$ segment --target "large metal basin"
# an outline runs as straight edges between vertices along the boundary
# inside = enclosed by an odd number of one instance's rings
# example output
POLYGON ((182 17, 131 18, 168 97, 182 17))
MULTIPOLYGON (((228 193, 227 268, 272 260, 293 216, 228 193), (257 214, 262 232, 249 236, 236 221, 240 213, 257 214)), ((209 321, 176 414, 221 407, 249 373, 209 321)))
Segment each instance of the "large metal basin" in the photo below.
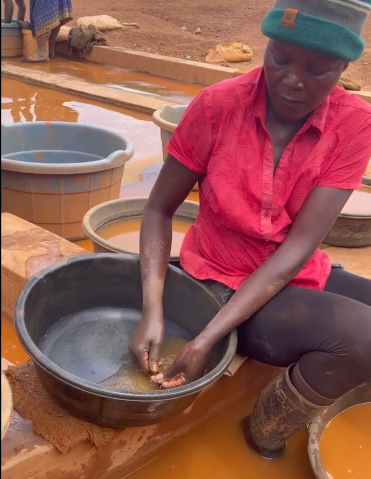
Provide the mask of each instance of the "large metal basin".
POLYGON ((366 384, 353 390, 334 403, 321 415, 310 424, 308 431, 308 450, 310 462, 316 479, 330 479, 325 470, 322 464, 320 454, 320 443, 323 432, 332 420, 338 415, 347 409, 357 405, 371 402, 371 384, 366 384))
MULTIPOLYGON (((235 354, 238 336, 233 332, 218 343, 212 352, 205 376, 189 385, 169 390, 158 390, 147 392, 131 392, 114 389, 97 384, 88 376, 81 378, 57 364, 40 351, 40 344, 50 327, 57 324, 64 317, 96 308, 108 307, 126 310, 140 310, 142 303, 141 283, 139 262, 137 258, 123 254, 97 253, 66 259, 40 272, 27 283, 18 300, 15 311, 15 328, 21 343, 33 360, 39 377, 45 389, 70 412, 88 421, 116 427, 133 427, 153 424, 180 413, 192 403, 200 392, 219 378, 227 369, 235 354)), ((164 317, 172 321, 192 339, 203 329, 221 308, 221 304, 214 292, 179 269, 170 266, 167 275, 163 301, 164 317)), ((127 323, 127 336, 122 343, 114 335, 110 341, 104 341, 107 329, 98 330, 99 346, 88 351, 72 336, 70 344, 66 344, 64 362, 78 369, 88 354, 95 367, 106 366, 105 377, 98 378, 99 368, 94 381, 98 382, 116 371, 132 334, 132 323, 127 323)), ((93 369, 89 362, 88 367, 90 376, 93 369)))
MULTIPOLYGON (((139 256, 117 246, 108 240, 106 240, 99 235, 99 229, 106 225, 116 221, 131 217, 142 217, 148 198, 124 198, 106 202, 96 206, 88 211, 83 219, 83 228, 88 238, 92 241, 95 253, 106 252, 116 252, 128 254, 138 257, 139 256)), ((175 213, 174 218, 177 219, 195 222, 199 211, 199 204, 191 201, 185 201, 178 209, 175 213)), ((172 255, 169 260, 175 264, 179 263, 180 259, 179 255, 172 255)))
POLYGON ((333 246, 353 248, 371 246, 371 189, 370 193, 364 192, 354 191, 334 224, 323 241, 323 243, 333 246))

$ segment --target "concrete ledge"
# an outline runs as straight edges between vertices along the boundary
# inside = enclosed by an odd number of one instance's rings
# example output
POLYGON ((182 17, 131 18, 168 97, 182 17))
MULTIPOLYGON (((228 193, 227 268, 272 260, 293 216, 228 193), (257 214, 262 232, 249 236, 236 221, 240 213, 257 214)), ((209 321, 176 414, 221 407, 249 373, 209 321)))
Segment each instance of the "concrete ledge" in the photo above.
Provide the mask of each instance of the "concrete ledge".
POLYGON ((87 251, 52 233, 22 219, 8 213, 1 213, 1 309, 2 315, 13 321, 13 313, 16 302, 20 293, 29 279, 35 274, 41 270, 54 263, 65 258, 83 254, 87 254, 87 251))
MULTIPOLYGON (((118 47, 104 47, 95 45, 92 49, 90 53, 83 55, 86 60, 119 68, 126 69, 133 71, 141 72, 187 83, 193 83, 207 86, 229 78, 232 78, 242 73, 238 69, 225 67, 199 62, 184 60, 176 58, 142 52, 134 51, 118 47)), ((56 52, 65 55, 67 54, 67 42, 63 42, 56 44, 56 52)))
MULTIPOLYGON (((343 248, 330 246, 325 249, 325 252, 328 256, 332 262, 338 262, 344 265, 345 269, 349 272, 365 278, 371 279, 371 246, 359 248, 343 248)), ((370 197, 371 200, 371 194, 370 197)))
MULTIPOLYGON (((209 64, 201 62, 189 61, 176 58, 125 49, 118 47, 104 47, 95 45, 90 53, 83 55, 87 60, 116 67, 163 77, 183 82, 199 84, 206 86, 247 73, 249 69, 232 68, 209 64)), ((351 92, 371 104, 371 91, 361 91, 359 92, 351 92)), ((56 45, 56 52, 66 55, 67 49, 67 43, 63 42, 56 45)))
MULTIPOLYGON (((211 65, 206 63, 190 61, 141 52, 133 51, 117 47, 108 47, 94 46, 91 52, 85 55, 86 60, 115 67, 149 74, 182 82, 198 84, 206 86, 247 73, 238 69, 222 67, 217 65, 211 65)), ((176 105, 176 103, 161 100, 134 93, 118 91, 108 87, 97 85, 73 78, 60 77, 59 75, 40 72, 8 64, 4 62, 1 69, 2 75, 46 87, 69 92, 101 101, 120 105, 127 108, 151 114, 157 109, 166 104, 176 105)), ((350 92, 371 104, 371 92, 367 91, 350 92)), ((56 45, 56 51, 66 56, 66 48, 63 42, 56 45)))
POLYGON ((96 100, 112 104, 151 115, 155 111, 165 105, 178 105, 175 103, 161 100, 144 95, 117 90, 101 85, 92 84, 85 81, 73 78, 63 77, 57 74, 42 72, 13 65, 2 62, 1 69, 2 76, 12 78, 17 80, 35 84, 44 87, 63 91, 96 100))
POLYGON ((231 379, 225 376, 200 395, 190 408, 175 418, 151 427, 125 429, 114 441, 98 450, 94 449, 90 444, 82 443, 66 455, 62 455, 50 444, 33 432, 31 423, 22 419, 18 414, 14 414, 8 430, 2 442, 2 478, 7 479, 83 479, 123 479, 140 467, 146 464, 170 447, 173 441, 202 426, 226 412, 257 395, 266 384, 277 374, 280 370, 252 361, 246 361, 231 379))
MULTIPOLYGON (((232 378, 224 376, 201 394, 193 404, 183 414, 157 425, 144 428, 130 428, 123 430, 113 442, 96 451, 89 443, 82 443, 67 455, 62 455, 48 442, 33 432, 32 423, 14 413, 11 424, 2 442, 2 477, 6 479, 102 479, 122 479, 139 467, 143 466, 170 446, 172 441, 199 427, 256 395, 279 370, 253 361, 246 361, 232 378)), ((1 266, 2 282, 2 313, 7 317, 12 318, 14 306, 20 292, 30 277, 49 265, 63 258, 88 253, 83 249, 47 231, 8 213, 2 213, 2 262, 1 266)))

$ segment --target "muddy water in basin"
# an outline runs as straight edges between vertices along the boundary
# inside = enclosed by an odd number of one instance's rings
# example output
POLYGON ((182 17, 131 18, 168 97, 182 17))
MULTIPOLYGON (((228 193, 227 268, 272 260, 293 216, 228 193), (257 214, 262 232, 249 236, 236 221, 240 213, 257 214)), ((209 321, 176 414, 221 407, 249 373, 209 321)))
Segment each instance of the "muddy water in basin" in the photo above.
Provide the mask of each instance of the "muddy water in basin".
POLYGON ((322 436, 320 443, 320 455, 323 466, 327 473, 331 475, 333 479, 367 479, 371 478, 371 468, 370 464, 371 448, 371 402, 352 407, 346 410, 334 418, 327 427, 322 436))
MULTIPOLYGON (((100 384, 111 388, 129 391, 146 391, 158 389, 158 386, 150 382, 150 375, 138 369, 131 358, 126 358, 119 370, 111 376, 100 382, 100 384)), ((187 343, 187 341, 179 337, 169 336, 164 343, 161 349, 160 356, 161 366, 160 364, 159 372, 163 371, 171 365, 180 351, 187 343)))
MULTIPOLYGON (((66 371, 84 380, 105 385, 112 388, 129 391, 150 391, 157 388, 150 383, 150 377, 137 368, 129 351, 128 346, 141 318, 141 311, 116 307, 102 307, 83 310, 69 315, 56 322, 53 326, 48 329, 38 345, 41 352, 57 365, 66 371)), ((164 323, 164 344, 161 354, 165 367, 169 366, 186 343, 192 339, 190 335, 177 325, 165 318, 164 323)))
MULTIPOLYGON (((72 77, 93 83, 133 93, 138 93, 177 103, 188 104, 192 99, 202 88, 202 86, 184 83, 150 75, 117 68, 85 61, 77 61, 59 58, 47 64, 27 64, 27 68, 38 71, 40 71, 72 77)), ((10 63, 25 67, 25 64, 13 59, 10 63)))
POLYGON ((63 92, 53 90, 7 78, 2 78, 1 97, 1 115, 3 124, 24 121, 58 121, 73 122, 93 125, 113 131, 128 137, 135 144, 135 154, 131 162, 162 154, 162 149, 159 130, 157 126, 153 124, 151 116, 138 112, 95 101, 63 92))
MULTIPOLYGON (((143 217, 129 217, 108 224, 99 229, 97 233, 99 236, 108 241, 113 245, 132 253, 137 254, 139 253, 139 236, 142 218, 143 217)), ((174 218, 172 223, 173 229, 172 239, 171 256, 179 256, 182 243, 186 233, 193 223, 192 221, 182 220, 174 218)))

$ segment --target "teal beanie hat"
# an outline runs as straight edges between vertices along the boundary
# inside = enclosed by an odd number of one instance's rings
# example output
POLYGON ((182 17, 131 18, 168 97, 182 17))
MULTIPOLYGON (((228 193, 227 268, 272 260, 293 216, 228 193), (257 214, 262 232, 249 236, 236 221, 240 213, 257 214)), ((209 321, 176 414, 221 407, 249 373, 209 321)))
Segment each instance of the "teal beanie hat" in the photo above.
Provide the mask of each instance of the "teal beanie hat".
POLYGON ((365 48, 365 43, 362 37, 363 29, 367 18, 371 10, 371 0, 277 0, 262 22, 262 33, 267 37, 291 43, 301 47, 320 51, 349 62, 360 58, 365 48))

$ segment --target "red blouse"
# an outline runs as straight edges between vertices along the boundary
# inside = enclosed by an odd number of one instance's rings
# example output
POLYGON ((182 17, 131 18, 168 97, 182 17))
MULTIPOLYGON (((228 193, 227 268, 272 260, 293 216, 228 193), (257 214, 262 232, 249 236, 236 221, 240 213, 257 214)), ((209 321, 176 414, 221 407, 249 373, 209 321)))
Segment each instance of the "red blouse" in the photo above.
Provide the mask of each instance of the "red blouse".
MULTIPOLYGON (((274 175, 273 148, 266 126, 266 85, 262 67, 247 74, 216 84, 201 91, 187 109, 168 146, 168 151, 180 162, 193 171, 204 175, 200 183, 200 211, 194 226, 186 234, 181 251, 181 265, 189 273, 200 280, 211 279, 221 282, 235 290, 239 288, 243 281, 271 255, 285 239, 302 205, 315 186, 353 190, 359 187, 371 155, 371 105, 338 87, 329 96, 311 115, 286 148, 274 175)), ((318 249, 290 284, 308 288, 323 289, 331 268, 330 260, 324 252, 318 249)))

